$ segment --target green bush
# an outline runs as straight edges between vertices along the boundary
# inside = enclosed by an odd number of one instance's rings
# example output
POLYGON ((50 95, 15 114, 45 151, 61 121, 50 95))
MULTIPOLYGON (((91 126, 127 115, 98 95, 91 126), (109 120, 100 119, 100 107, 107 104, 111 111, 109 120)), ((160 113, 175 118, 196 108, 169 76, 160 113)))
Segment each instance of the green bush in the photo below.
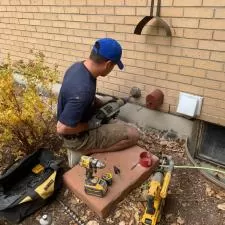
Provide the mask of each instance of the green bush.
POLYGON ((0 64, 0 145, 1 149, 10 148, 12 152, 21 152, 24 154, 28 154, 36 150, 41 147, 45 146, 49 147, 56 138, 55 127, 56 123, 55 118, 56 97, 52 92, 52 85, 57 82, 59 74, 57 70, 57 67, 53 68, 46 66, 44 61, 45 57, 42 53, 35 54, 35 59, 28 62, 19 61, 12 64, 9 56, 6 63, 0 64), (13 75, 16 73, 23 75, 23 81, 26 85, 19 85, 14 80, 13 75), (47 97, 43 95, 43 91, 49 95, 47 97))

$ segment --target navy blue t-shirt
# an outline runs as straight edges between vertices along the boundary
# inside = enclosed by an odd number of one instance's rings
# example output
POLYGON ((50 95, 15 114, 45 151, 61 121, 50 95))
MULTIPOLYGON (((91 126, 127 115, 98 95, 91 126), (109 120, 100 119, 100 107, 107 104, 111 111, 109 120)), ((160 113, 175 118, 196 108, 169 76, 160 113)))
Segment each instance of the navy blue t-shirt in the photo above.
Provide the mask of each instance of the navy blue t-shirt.
POLYGON ((79 122, 86 122, 90 119, 90 115, 92 104, 94 100, 96 91, 96 78, 94 78, 84 65, 82 61, 74 64, 66 71, 60 91, 58 99, 57 114, 57 120, 66 125, 71 127, 75 127, 79 122))

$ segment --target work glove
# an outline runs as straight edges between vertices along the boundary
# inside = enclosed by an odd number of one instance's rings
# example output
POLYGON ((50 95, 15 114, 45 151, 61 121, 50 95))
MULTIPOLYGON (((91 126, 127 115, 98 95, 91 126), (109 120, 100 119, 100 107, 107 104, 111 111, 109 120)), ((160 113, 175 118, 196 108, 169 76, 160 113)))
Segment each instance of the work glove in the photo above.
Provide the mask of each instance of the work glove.
POLYGON ((95 118, 92 118, 92 119, 88 121, 88 126, 89 130, 95 129, 101 126, 101 121, 95 118))

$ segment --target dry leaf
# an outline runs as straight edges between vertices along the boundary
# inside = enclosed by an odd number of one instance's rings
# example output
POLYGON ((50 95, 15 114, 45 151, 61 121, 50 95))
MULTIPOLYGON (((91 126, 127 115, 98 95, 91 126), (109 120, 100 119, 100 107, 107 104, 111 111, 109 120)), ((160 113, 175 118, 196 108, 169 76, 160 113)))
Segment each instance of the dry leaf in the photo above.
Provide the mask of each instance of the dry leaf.
POLYGON ((225 203, 224 203, 217 205, 217 208, 222 210, 225 211, 225 203))
POLYGON ((215 193, 214 189, 213 191, 212 188, 208 185, 206 185, 206 191, 205 191, 207 196, 211 196, 210 197, 214 195, 215 193))
POLYGON ((177 218, 177 223, 181 225, 185 223, 185 220, 180 217, 177 218))

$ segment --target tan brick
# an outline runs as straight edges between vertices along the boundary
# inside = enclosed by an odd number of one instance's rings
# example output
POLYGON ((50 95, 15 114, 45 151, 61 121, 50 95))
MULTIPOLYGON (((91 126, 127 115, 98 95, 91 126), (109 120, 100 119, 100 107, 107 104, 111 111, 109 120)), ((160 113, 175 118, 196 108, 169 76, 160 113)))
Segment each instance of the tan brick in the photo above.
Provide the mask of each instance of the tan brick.
POLYGON ((1 13, 2 12, 7 10, 6 6, 1 6, 0 9, 1 13))
POLYGON ((225 42, 217 41, 213 41, 199 40, 199 49, 215 50, 216 51, 225 51, 225 42))
POLYGON ((211 55, 210 59, 217 61, 225 62, 225 52, 212 52, 211 55))
POLYGON ((148 1, 146 0, 125 0, 125 5, 128 6, 146 6, 148 1))
POLYGON ((20 5, 20 1, 18 0, 10 0, 10 4, 13 5, 20 5))
POLYGON ((157 47, 154 45, 145 44, 139 43, 135 43, 135 49, 136 51, 140 51, 147 52, 146 54, 146 56, 148 52, 156 52, 157 51, 157 47))
POLYGON ((97 30, 108 31, 114 31, 115 27, 114 29, 114 24, 109 24, 101 23, 103 24, 99 23, 97 25, 97 30))
MULTIPOLYGON (((73 14, 78 14, 80 12, 81 14, 83 14, 83 12, 81 12, 79 11, 79 8, 78 7, 71 7, 70 5, 68 8, 67 6, 64 6, 64 11, 65 13, 73 13, 73 14)), ((86 12, 86 13, 84 13, 84 14, 90 14, 86 12)), ((82 9, 85 7, 82 7, 82 9)), ((92 8, 90 7, 90 8, 92 8)), ((81 10, 81 8, 80 9, 81 10)))
POLYGON ((66 27, 69 28, 80 28, 80 26, 81 24, 77 22, 66 22, 66 27))
POLYGON ((200 19, 200 24, 199 26, 200 28, 211 29, 213 28, 214 29, 224 30, 225 28, 225 26, 224 19, 200 19))
POLYGON ((161 88, 167 88, 174 89, 178 89, 178 83, 176 82, 166 80, 156 79, 155 81, 155 85, 161 88))
POLYGON ((115 14, 118 15, 135 15, 135 8, 133 7, 116 7, 115 10, 115 14))
POLYGON ((51 6, 50 11, 53 13, 65 13, 64 8, 65 7, 59 6, 51 6))
POLYGON ((132 50, 132 52, 135 48, 135 44, 130 42, 126 42, 120 41, 120 45, 121 44, 123 49, 132 50))
POLYGON ((133 33, 134 29, 135 28, 131 25, 116 25, 115 27, 115 31, 118 32, 133 33))
POLYGON ((102 15, 88 15, 88 22, 104 22, 104 16, 102 15))
POLYGON ((109 88, 107 89, 119 91, 119 86, 117 84, 107 83, 109 82, 104 82, 104 88, 109 88))
POLYGON ((221 40, 225 41, 225 31, 219 31, 215 30, 214 32, 213 39, 217 40, 221 40))
POLYGON ((203 6, 214 6, 212 7, 219 6, 225 6, 225 4, 224 0, 203 0, 203 6))
POLYGON ((209 70, 222 71, 223 69, 223 64, 218 62, 208 61, 210 60, 204 60, 196 59, 195 62, 195 67, 209 70))
POLYGON ((106 16, 105 19, 106 23, 120 24, 124 24, 125 18, 124 20, 124 16, 106 16))
POLYGON ((83 5, 86 5, 86 0, 71 0, 71 6, 81 5, 85 6, 83 5))
POLYGON ((192 77, 185 76, 177 74, 168 73, 167 79, 171 81, 179 82, 182 83, 191 84, 192 78, 192 77))
MULTIPOLYGON (((56 34, 54 37, 55 37, 54 40, 65 41, 67 41, 67 36, 63 35, 56 34)), ((49 35, 50 34, 46 34, 47 37, 49 37, 49 35)), ((50 39, 51 38, 49 38, 49 39, 50 39)))
POLYGON ((190 93, 199 95, 203 95, 203 93, 204 89, 201 87, 197 87, 192 85, 179 83, 179 88, 177 88, 181 91, 190 93))
POLYGON ((50 12, 51 10, 50 6, 38 6, 38 11, 41 12, 50 12))
POLYGON ((204 96, 205 96, 218 99, 224 100, 225 98, 225 92, 217 90, 211 89, 204 89, 204 96))
POLYGON ((123 57, 122 60, 123 64, 124 62, 125 67, 130 65, 131 66, 135 65, 136 64, 135 59, 131 59, 123 57))
POLYGON ((221 102, 223 101, 220 100, 208 97, 204 97, 204 105, 214 106, 215 107, 219 107, 220 109, 221 105, 221 102))
POLYGON ((32 32, 32 37, 37 38, 43 38, 43 34, 42 33, 34 32, 33 34, 32 32))
POLYGON ((203 50, 193 49, 184 48, 182 52, 182 54, 183 56, 195 58, 200 59, 209 59, 210 53, 210 51, 203 50))
POLYGON ((53 26, 53 25, 52 21, 48 20, 41 20, 41 26, 53 26))
POLYGON ((112 6, 124 5, 124 0, 105 0, 105 5, 114 5, 112 6))
POLYGON ((220 90, 225 91, 225 83, 221 83, 221 85, 220 90))
POLYGON ((166 55, 157 54, 149 53, 151 54, 146 54, 146 60, 151 61, 158 62, 162 62, 167 63, 168 61, 168 56, 166 55))
POLYGON ((169 104, 176 105, 177 103, 177 99, 179 98, 175 97, 170 97, 166 95, 164 95, 164 102, 165 102, 169 104))
MULTIPOLYGON (((20 4, 23 5, 30 5, 30 0, 20 0, 20 4)), ((3 0, 3 1, 4 1, 5 0, 3 0)))
POLYGON ((176 6, 201 6, 202 2, 202 0, 181 0, 183 1, 179 0, 174 0, 173 5, 176 6))
POLYGON ((198 42, 198 40, 191 39, 179 38, 174 37, 173 39, 172 37, 172 46, 182 47, 193 48, 197 48, 198 42))
MULTIPOLYGON (((120 85, 119 89, 120 93, 126 94, 126 97, 128 95, 130 91, 130 87, 125 86, 121 85, 120 85)), ((112 92, 115 93, 115 92, 116 91, 112 92)), ((119 93, 118 92, 118 94, 119 94, 119 93)))
POLYGON ((188 75, 196 77, 205 77, 206 71, 201 69, 198 69, 190 67, 186 67, 182 66, 181 68, 180 66, 180 73, 186 75, 188 75))
POLYGON ((183 17, 183 8, 173 8, 175 7, 171 8, 167 7, 162 7, 161 10, 160 15, 163 17, 183 17))
POLYGON ((219 108, 209 106, 205 105, 204 105, 202 109, 202 113, 204 114, 205 113, 210 115, 211 116, 220 117, 224 117, 224 110, 219 108))
POLYGON ((140 35, 130 34, 126 33, 128 34, 125 34, 127 42, 128 41, 129 41, 137 43, 146 43, 146 37, 144 35, 140 35))
POLYGON ((136 15, 141 16, 145 16, 149 15, 150 11, 149 7, 137 7, 136 10, 136 15))
POLYGON ((96 30, 97 28, 97 24, 95 23, 89 23, 83 22, 79 22, 79 26, 83 29, 85 29, 96 30))
POLYGON ((101 6, 105 5, 104 4, 104 0, 96 0, 98 1, 94 0, 87 0, 87 5, 101 6))
POLYGON ((105 37, 106 35, 105 31, 89 31, 90 33, 90 37, 97 38, 98 39, 100 37, 105 37))
POLYGON ((225 82, 225 73, 223 72, 208 71, 207 72, 206 77, 209 79, 221 81, 225 82))
POLYGON ((156 69, 162 71, 164 71, 174 73, 178 73, 179 69, 179 66, 175 65, 166 64, 162 63, 159 64, 158 62, 156 65, 156 69))
POLYGON ((113 77, 109 77, 108 80, 109 83, 120 85, 124 85, 125 84, 125 80, 113 77))
POLYGON ((66 22, 64 21, 53 21, 52 25, 53 23, 53 27, 66 27, 66 22))
POLYGON ((40 20, 30 20, 30 25, 40 25, 41 24, 40 20))
POLYGON ((182 49, 178 47, 164 46, 158 46, 158 53, 162 54, 166 54, 171 55, 181 56, 181 51, 182 49))
POLYGON ((156 67, 156 63, 155 62, 140 60, 136 60, 136 65, 135 63, 136 66, 148 69, 155 69, 156 67))
POLYGON ((216 8, 215 11, 216 9, 215 14, 215 18, 225 18, 225 9, 223 8, 216 8))
POLYGON ((170 45, 171 43, 171 42, 170 38, 166 37, 162 37, 158 36, 157 37, 153 36, 149 36, 147 40, 147 43, 151 44, 166 45, 170 45))
POLYGON ((76 45, 76 50, 85 51, 90 51, 90 47, 91 49, 90 45, 80 44, 76 44, 75 47, 76 45))
POLYGON ((184 17, 190 17, 205 18, 212 18, 213 16, 214 9, 212 8, 205 8, 207 7, 202 8, 192 7, 194 8, 187 7, 189 8, 184 8, 184 17))
POLYGON ((138 82, 145 84, 155 84, 155 78, 148 77, 144 76, 138 76, 140 75, 136 76, 135 75, 135 80, 138 82))
POLYGON ((125 34, 123 33, 107 32, 107 37, 110 37, 120 41, 123 40, 125 40, 125 34))
POLYGON ((135 81, 127 80, 126 79, 125 86, 126 86, 130 88, 134 86, 135 86, 141 89, 142 90, 144 90, 145 86, 144 84, 138 83, 134 80, 135 81))
POLYGON ((207 88, 215 89, 219 89, 220 86, 220 82, 216 81, 209 80, 200 78, 196 78, 194 77, 192 81, 192 83, 193 85, 207 88))
POLYGON ((87 15, 72 15, 72 20, 75 21, 87 21, 88 19, 87 20, 87 15))
POLYGON ((169 56, 169 63, 172 64, 178 65, 189 66, 193 66, 194 62, 194 60, 190 58, 182 57, 173 56, 169 56))
POLYGON ((97 14, 110 15, 114 15, 114 7, 100 7, 102 8, 97 8, 97 14))
POLYGON ((144 75, 145 73, 145 72, 144 68, 137 67, 131 66, 126 66, 125 68, 125 72, 133 74, 144 75))
POLYGON ((198 19, 182 18, 172 18, 172 26, 175 27, 182 27, 197 28, 198 26, 199 21, 198 19))
POLYGON ((60 0, 55 0, 55 4, 58 5, 70 5, 71 4, 71 0, 62 0, 64 1, 60 0))
POLYGON ((214 30, 210 30, 194 29, 184 29, 184 37, 189 38, 204 39, 212 39, 213 31, 214 30))
POLYGON ((143 52, 131 51, 125 50, 123 54, 124 54, 124 57, 136 59, 139 59, 144 60, 145 56, 145 53, 143 52))
POLYGON ((125 16, 125 24, 130 24, 134 25, 138 24, 138 22, 144 17, 132 16, 125 16))
POLYGON ((135 75, 134 74, 130 74, 125 72, 119 71, 117 71, 117 77, 121 79, 130 80, 134 80, 135 75))
POLYGON ((161 79, 166 79, 167 75, 167 73, 165 72, 160 71, 152 70, 145 69, 145 74, 147 77, 151 77, 161 79))

